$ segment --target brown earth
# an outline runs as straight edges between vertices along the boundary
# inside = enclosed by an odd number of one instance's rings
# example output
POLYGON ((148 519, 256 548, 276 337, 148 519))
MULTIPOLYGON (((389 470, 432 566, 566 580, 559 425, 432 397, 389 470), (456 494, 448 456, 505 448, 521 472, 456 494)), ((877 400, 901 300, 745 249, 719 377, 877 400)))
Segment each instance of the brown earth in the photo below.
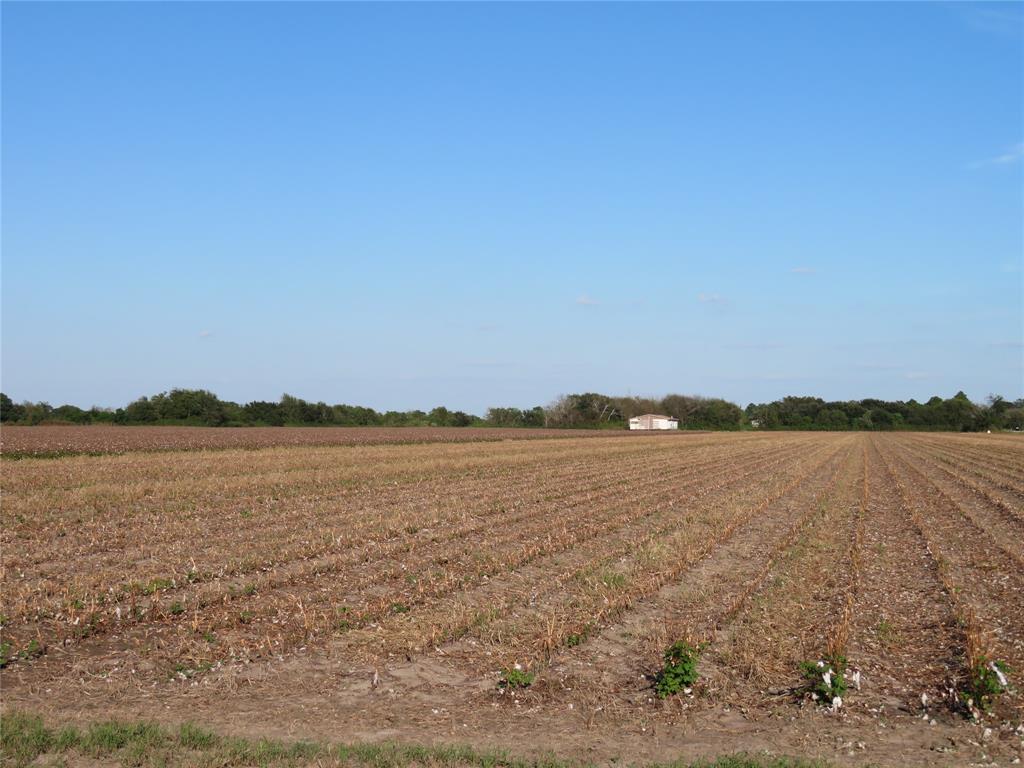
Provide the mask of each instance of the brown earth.
MULTIPOLYGON (((82 426, 42 425, 37 426, 5 426, 0 432, 0 453, 12 456, 125 453, 134 451, 203 450, 237 448, 258 449, 266 447, 479 442, 509 440, 623 436, 638 436, 626 430, 542 429, 471 427, 213 427, 88 425, 82 426)), ((643 435, 649 438, 665 433, 649 432, 643 435)))
MULTIPOLYGON (((562 439, 403 445, 296 446, 30 459, 2 463, 2 639, 23 655, 0 673, 4 704, 78 722, 113 716, 203 723, 239 735, 464 743, 602 762, 685 759, 743 750, 826 758, 839 764, 920 765, 1007 764, 1022 757, 1024 641, 1024 440, 1002 435, 772 433, 566 437, 562 439), (958 711, 948 692, 963 687, 973 652, 1009 663, 1013 686, 977 724, 958 711), (800 664, 839 648, 860 677, 837 713, 826 711, 801 694, 800 664), (694 690, 661 701, 651 687, 664 648, 678 638, 705 644, 694 690), (536 676, 529 689, 499 690, 500 673, 517 665, 536 676)), ((134 447, 148 450, 165 439, 128 427, 141 435, 134 447)))

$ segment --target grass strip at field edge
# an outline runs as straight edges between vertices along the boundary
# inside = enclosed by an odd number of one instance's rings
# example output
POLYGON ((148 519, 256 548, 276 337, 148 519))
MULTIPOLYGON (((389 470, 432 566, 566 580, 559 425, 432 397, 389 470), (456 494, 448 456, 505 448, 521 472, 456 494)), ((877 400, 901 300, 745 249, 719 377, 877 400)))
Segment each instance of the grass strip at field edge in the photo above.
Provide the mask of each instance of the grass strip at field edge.
MULTIPOLYGON (((586 768, 594 764, 561 759, 551 754, 536 758, 516 758, 503 751, 483 751, 460 745, 424 746, 391 742, 376 743, 334 744, 312 741, 288 741, 264 738, 256 739, 222 736, 191 723, 172 729, 147 721, 132 722, 113 720, 94 722, 82 730, 72 725, 49 727, 40 716, 18 711, 8 711, 0 715, 0 756, 3 764, 20 767, 32 764, 42 756, 73 753, 96 759, 119 760, 124 766, 219 766, 226 768, 237 766, 371 766, 375 768, 402 768, 409 766, 456 768, 586 768)), ((828 763, 795 758, 738 754, 692 762, 646 763, 643 768, 828 768, 828 763)))

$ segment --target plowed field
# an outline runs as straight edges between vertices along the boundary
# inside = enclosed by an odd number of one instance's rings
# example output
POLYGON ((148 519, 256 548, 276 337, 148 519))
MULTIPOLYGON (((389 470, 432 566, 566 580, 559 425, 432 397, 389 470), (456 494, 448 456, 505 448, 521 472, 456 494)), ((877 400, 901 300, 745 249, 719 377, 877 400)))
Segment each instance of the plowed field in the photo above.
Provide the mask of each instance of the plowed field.
MULTIPOLYGON (((599 761, 690 758, 744 749, 882 765, 956 765, 1021 757, 1024 671, 1024 440, 1007 435, 789 433, 545 436, 512 431, 499 442, 348 445, 217 444, 218 452, 174 449, 211 446, 205 436, 178 446, 135 427, 112 455, 69 455, 3 462, 1 635, 10 661, 0 674, 4 704, 75 721, 113 715, 177 722, 199 719, 229 732, 305 737, 471 743, 599 761), (976 723, 950 692, 964 689, 978 655, 1007 664, 1011 686, 976 723), (698 681, 689 692, 659 700, 652 685, 666 647, 678 639, 702 646, 698 681), (850 688, 835 712, 804 695, 800 665, 838 652, 847 657, 850 688), (500 689, 500 676, 517 668, 534 677, 529 688, 500 689)), ((4 431, 4 449, 28 452, 35 433, 4 431)), ((95 452, 69 437, 45 454, 95 452)))
MULTIPOLYGON (((81 454, 97 455, 144 451, 212 450, 234 448, 260 449, 268 447, 483 442, 505 440, 630 436, 629 431, 455 427, 231 427, 220 428, 168 426, 150 427, 101 425, 75 426, 45 426, 5 426, 0 435, 0 450, 9 458, 38 457, 58 457, 81 454)), ((664 433, 645 433, 650 438, 664 433)))

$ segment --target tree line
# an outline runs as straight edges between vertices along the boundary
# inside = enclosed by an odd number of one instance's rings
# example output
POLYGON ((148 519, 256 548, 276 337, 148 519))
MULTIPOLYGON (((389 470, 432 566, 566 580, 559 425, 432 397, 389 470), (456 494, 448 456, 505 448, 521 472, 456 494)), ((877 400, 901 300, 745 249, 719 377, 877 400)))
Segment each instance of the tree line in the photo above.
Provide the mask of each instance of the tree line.
POLYGON ((829 402, 813 397, 788 397, 769 403, 748 405, 744 413, 748 423, 762 429, 827 430, 893 430, 984 431, 992 429, 1024 430, 1024 398, 1010 401, 998 395, 990 395, 984 404, 973 403, 962 391, 947 399, 936 396, 922 403, 912 399, 908 401, 886 401, 875 399, 829 402))
POLYGON ((291 425, 324 426, 468 426, 483 423, 482 419, 473 415, 440 407, 428 412, 418 410, 379 412, 371 408, 344 404, 329 405, 324 402, 310 402, 285 393, 278 401, 254 401, 244 404, 222 400, 209 390, 173 389, 150 397, 141 397, 120 409, 98 408, 82 409, 72 405, 63 405, 55 408, 44 402, 15 404, 6 394, 0 394, 0 420, 6 423, 19 424, 65 423, 86 424, 231 426, 280 426, 291 425))
POLYGON ((671 394, 662 398, 626 397, 589 393, 563 395, 547 406, 529 408, 491 407, 483 417, 439 406, 428 412, 420 410, 380 412, 368 407, 308 401, 286 394, 277 401, 254 401, 244 404, 222 400, 208 390, 175 389, 147 397, 141 397, 121 408, 80 408, 69 404, 56 407, 44 402, 15 403, 5 394, 0 393, 0 421, 7 424, 93 424, 232 426, 467 426, 625 429, 630 417, 653 412, 677 418, 680 429, 701 430, 779 429, 808 430, 919 430, 980 431, 991 429, 1024 429, 1024 398, 1012 402, 993 394, 982 404, 972 403, 962 391, 947 400, 936 396, 925 402, 870 400, 828 402, 816 397, 788 397, 768 403, 747 405, 746 409, 720 398, 671 394))

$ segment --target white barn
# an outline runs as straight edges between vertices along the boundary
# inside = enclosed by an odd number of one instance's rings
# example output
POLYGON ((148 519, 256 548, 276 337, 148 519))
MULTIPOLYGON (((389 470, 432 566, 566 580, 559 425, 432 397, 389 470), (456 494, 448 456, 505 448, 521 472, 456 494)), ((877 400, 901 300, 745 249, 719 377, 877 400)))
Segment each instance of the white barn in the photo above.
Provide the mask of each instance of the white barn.
POLYGON ((629 430, 673 430, 678 429, 678 420, 670 416, 651 414, 646 414, 629 418, 629 430))

